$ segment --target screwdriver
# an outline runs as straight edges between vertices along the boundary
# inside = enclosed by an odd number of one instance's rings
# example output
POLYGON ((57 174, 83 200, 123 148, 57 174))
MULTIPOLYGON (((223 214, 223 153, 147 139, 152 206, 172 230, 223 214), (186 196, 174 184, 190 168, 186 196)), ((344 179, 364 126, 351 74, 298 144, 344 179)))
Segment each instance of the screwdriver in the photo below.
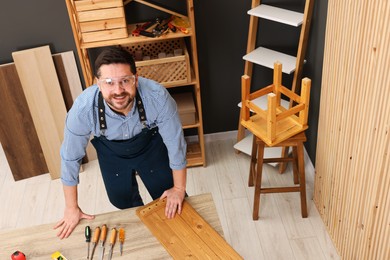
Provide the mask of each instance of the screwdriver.
POLYGON ((96 227, 93 235, 92 241, 93 249, 92 247, 91 260, 92 260, 95 249, 100 235, 100 227, 96 227))
POLYGON ((87 250, 87 259, 89 259, 90 242, 91 240, 91 231, 90 226, 86 226, 85 229, 85 235, 86 241, 88 245, 87 250))
POLYGON ((117 232, 115 228, 112 228, 110 238, 110 245, 109 256, 109 260, 111 260, 113 252, 113 248, 116 240, 116 234, 117 232))
POLYGON ((120 250, 120 255, 122 256, 123 249, 123 245, 125 238, 125 232, 123 228, 120 228, 119 230, 119 234, 120 250))
POLYGON ((107 226, 104 224, 101 229, 100 240, 100 260, 103 260, 104 254, 104 244, 106 239, 107 231, 107 226))

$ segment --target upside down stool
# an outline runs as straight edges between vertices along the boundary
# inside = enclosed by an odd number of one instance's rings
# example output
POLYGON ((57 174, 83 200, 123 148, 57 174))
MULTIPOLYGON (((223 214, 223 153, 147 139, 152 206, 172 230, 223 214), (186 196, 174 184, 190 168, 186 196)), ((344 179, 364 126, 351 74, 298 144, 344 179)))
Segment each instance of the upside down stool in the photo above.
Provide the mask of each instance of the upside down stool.
POLYGON ((304 132, 308 127, 307 123, 310 94, 311 80, 307 78, 302 79, 302 87, 300 96, 285 87, 281 84, 282 78, 282 64, 278 62, 274 62, 274 71, 273 84, 251 93, 250 92, 250 77, 246 75, 242 75, 242 118, 240 123, 253 134, 253 138, 248 185, 255 186, 253 212, 253 220, 259 219, 260 197, 261 193, 300 192, 302 217, 307 217, 306 191, 305 179, 304 154, 303 143, 307 140, 304 132), (295 186, 262 188, 261 184, 262 180, 262 175, 263 163, 279 162, 285 163, 291 161, 293 164, 293 173, 295 186), (264 159, 264 147, 282 147, 288 150, 292 147, 292 157, 287 153, 282 153, 281 157, 264 159), (282 95, 290 98, 290 104, 296 104, 288 109, 284 108, 281 104, 281 99, 282 95), (267 95, 267 109, 263 110, 256 101, 258 98, 267 95))

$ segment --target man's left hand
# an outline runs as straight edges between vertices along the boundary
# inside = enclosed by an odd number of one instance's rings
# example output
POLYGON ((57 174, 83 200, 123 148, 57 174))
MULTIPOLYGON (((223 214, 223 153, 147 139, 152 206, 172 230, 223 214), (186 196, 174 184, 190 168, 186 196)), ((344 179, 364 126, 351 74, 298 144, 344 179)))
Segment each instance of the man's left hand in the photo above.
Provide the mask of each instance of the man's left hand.
POLYGON ((185 189, 183 188, 173 187, 170 189, 165 191, 160 198, 160 200, 166 198, 167 198, 167 201, 165 210, 165 214, 168 219, 170 219, 174 217, 176 213, 181 214, 182 209, 182 205, 185 195, 185 189))

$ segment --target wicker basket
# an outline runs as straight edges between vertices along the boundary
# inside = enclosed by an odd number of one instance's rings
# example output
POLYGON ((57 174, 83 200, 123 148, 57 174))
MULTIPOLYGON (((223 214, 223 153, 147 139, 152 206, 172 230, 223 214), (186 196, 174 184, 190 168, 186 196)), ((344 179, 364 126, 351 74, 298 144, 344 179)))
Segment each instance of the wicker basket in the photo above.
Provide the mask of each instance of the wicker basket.
POLYGON ((142 57, 149 56, 151 60, 136 61, 137 71, 138 75, 147 78, 154 80, 167 87, 176 85, 189 83, 191 79, 189 55, 185 45, 184 40, 179 38, 180 39, 175 39, 140 43, 136 45, 124 46, 135 58, 137 52, 142 51, 142 57), (178 49, 183 49, 182 55, 162 58, 158 58, 159 53, 172 54, 178 49))

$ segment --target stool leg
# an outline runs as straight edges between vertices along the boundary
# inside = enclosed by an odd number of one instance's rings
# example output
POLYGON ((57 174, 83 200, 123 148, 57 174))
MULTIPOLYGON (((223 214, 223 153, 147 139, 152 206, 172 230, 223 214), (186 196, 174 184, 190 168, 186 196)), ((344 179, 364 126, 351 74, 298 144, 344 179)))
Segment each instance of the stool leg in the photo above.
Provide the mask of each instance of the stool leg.
POLYGON ((299 176, 298 172, 299 174, 298 167, 298 157, 297 150, 296 146, 293 146, 293 178, 294 184, 299 184, 299 176))
POLYGON ((254 196, 253 215, 253 220, 258 220, 259 216, 260 200, 261 191, 262 173, 263 164, 264 148, 264 144, 261 140, 258 144, 257 164, 257 168, 255 176, 255 184, 254 182, 255 188, 254 196))
MULTIPOLYGON (((279 165, 279 172, 280 174, 284 173, 287 167, 287 163, 285 162, 281 162, 279 165)), ((288 146, 286 147, 282 147, 281 158, 285 158, 288 157, 289 148, 288 146)))
POLYGON ((248 186, 251 187, 255 184, 253 184, 253 179, 256 173, 255 168, 257 160, 257 145, 256 140, 257 142, 257 138, 254 134, 253 136, 252 147, 250 163, 249 175, 248 182, 248 186))
POLYGON ((299 173, 300 181, 299 179, 300 184, 300 188, 301 206, 301 213, 303 218, 306 218, 308 215, 307 211, 306 192, 305 172, 304 157, 303 143, 301 142, 297 144, 298 164, 299 173))

